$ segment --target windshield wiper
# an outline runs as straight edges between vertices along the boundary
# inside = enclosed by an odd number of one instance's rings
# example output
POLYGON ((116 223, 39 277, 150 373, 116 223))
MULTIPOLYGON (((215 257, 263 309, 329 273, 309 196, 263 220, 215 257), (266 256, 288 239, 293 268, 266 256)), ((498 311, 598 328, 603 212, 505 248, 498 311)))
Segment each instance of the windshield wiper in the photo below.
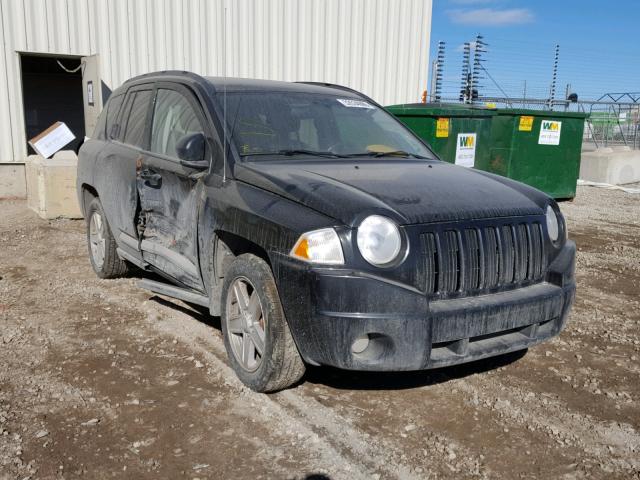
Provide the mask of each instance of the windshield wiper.
POLYGON ((319 151, 303 149, 282 149, 282 150, 270 152, 259 152, 244 154, 240 156, 277 156, 282 155, 286 156, 301 155, 306 155, 322 157, 341 158, 346 156, 338 154, 328 151, 319 151))
POLYGON ((303 154, 307 155, 328 157, 332 157, 339 158, 344 156, 333 152, 327 151, 319 151, 303 149, 285 149, 278 152, 277 153, 281 155, 291 156, 299 154, 303 154))
POLYGON ((377 152, 371 151, 367 152, 355 153, 344 155, 346 157, 369 157, 378 158, 388 156, 392 156, 411 157, 419 159, 428 159, 428 157, 413 153, 401 150, 394 150, 396 151, 382 152, 377 152))

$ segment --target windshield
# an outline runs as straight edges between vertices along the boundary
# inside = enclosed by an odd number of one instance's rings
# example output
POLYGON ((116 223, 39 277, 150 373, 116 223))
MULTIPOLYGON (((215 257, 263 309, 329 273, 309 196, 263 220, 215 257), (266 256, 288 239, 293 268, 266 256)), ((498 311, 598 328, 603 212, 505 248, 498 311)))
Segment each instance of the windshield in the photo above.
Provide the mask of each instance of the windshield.
POLYGON ((227 94, 227 110, 232 132, 232 139, 242 157, 277 155, 310 155, 331 157, 380 156, 390 156, 424 158, 435 158, 429 150, 392 116, 380 108, 362 99, 350 98, 333 95, 284 92, 234 93, 227 94))

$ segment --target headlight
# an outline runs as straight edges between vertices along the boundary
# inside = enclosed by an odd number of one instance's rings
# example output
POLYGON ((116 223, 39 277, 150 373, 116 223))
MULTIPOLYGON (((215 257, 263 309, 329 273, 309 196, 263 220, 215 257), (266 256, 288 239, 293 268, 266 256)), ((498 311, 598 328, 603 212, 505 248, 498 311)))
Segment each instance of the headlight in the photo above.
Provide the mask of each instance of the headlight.
POLYGON ((547 228, 548 234, 552 242, 556 242, 559 237, 560 229, 559 220, 553 208, 548 204, 546 212, 546 218, 547 228))
POLYGON ((397 258, 400 253, 402 245, 401 237, 398 228, 394 222, 384 217, 376 215, 373 215, 366 218, 360 225, 357 232, 357 244, 360 252, 366 261, 376 266, 388 264, 397 258))
POLYGON ((333 228, 328 228, 303 233, 294 246, 290 253, 291 256, 307 262, 322 264, 337 265, 344 264, 344 259, 341 242, 336 232, 333 228))

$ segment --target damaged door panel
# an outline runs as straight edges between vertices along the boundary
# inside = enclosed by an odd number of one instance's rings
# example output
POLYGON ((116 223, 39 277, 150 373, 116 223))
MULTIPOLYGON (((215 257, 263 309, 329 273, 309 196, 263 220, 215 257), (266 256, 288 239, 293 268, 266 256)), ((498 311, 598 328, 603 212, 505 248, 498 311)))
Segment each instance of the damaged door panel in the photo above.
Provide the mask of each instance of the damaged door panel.
POLYGON ((137 174, 137 182, 140 201, 140 219, 139 223, 140 245, 144 260, 190 288, 205 291, 198 264, 197 231, 199 206, 202 190, 202 170, 209 166, 211 154, 204 141, 204 117, 194 96, 186 88, 175 85, 159 83, 157 87, 152 116, 149 149, 142 157, 137 174), (196 152, 201 158, 186 160, 182 158, 186 149, 195 147, 188 140, 199 134, 203 135, 202 145, 196 152), (202 164, 193 169, 193 163, 183 164, 199 160, 202 164))

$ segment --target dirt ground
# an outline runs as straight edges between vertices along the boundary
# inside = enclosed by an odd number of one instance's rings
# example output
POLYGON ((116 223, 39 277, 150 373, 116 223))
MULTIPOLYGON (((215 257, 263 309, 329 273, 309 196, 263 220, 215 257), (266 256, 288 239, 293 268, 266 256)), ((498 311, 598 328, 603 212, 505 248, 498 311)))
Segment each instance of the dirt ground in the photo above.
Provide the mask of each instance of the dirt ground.
POLYGON ((312 368, 297 387, 272 395, 255 394, 242 386, 228 366, 217 320, 181 302, 159 297, 138 288, 134 277, 115 281, 98 280, 88 265, 83 221, 41 221, 20 201, 0 201, 0 479, 109 478, 239 478, 343 479, 396 478, 640 478, 640 196, 580 186, 576 201, 560 205, 568 220, 570 235, 578 244, 578 295, 568 327, 560 336, 525 353, 436 371, 398 374, 364 374, 312 368))

